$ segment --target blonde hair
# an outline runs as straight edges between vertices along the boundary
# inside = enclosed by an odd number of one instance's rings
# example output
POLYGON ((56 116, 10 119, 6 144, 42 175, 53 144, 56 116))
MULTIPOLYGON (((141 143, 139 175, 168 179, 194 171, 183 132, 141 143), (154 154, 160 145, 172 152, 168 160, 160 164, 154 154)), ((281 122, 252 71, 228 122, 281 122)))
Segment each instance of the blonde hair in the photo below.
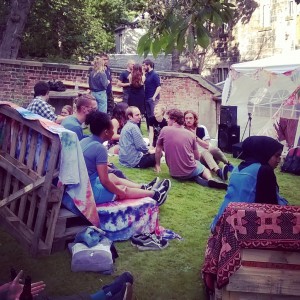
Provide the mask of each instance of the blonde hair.
POLYGON ((162 115, 164 115, 166 111, 166 106, 162 104, 158 104, 154 107, 157 108, 158 108, 162 111, 162 115))
POLYGON ((94 59, 93 66, 93 68, 95 72, 94 76, 95 75, 98 73, 104 73, 105 71, 105 65, 104 61, 102 57, 96 56, 94 59))

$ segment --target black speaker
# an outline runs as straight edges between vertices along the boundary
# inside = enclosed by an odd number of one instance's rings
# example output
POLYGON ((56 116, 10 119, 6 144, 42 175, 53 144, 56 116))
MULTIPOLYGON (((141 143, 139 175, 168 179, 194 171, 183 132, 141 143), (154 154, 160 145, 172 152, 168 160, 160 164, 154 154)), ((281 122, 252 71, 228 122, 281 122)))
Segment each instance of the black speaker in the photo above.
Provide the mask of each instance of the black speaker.
POLYGON ((225 125, 226 125, 229 127, 238 125, 237 124, 237 106, 221 106, 220 113, 220 124, 225 125))
POLYGON ((239 143, 240 137, 240 126, 229 126, 222 124, 219 125, 218 134, 218 147, 223 151, 228 152, 232 152, 232 145, 238 143, 239 143))

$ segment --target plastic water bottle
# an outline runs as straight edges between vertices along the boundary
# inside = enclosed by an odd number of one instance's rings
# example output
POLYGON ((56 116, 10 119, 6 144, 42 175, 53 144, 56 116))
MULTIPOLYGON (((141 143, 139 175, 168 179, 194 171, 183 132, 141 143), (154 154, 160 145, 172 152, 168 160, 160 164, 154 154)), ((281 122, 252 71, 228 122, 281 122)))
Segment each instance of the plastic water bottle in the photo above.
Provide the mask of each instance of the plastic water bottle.
POLYGON ((25 278, 25 282, 24 285, 23 290, 19 298, 19 300, 33 300, 33 297, 31 291, 31 278, 32 277, 28 276, 25 278))

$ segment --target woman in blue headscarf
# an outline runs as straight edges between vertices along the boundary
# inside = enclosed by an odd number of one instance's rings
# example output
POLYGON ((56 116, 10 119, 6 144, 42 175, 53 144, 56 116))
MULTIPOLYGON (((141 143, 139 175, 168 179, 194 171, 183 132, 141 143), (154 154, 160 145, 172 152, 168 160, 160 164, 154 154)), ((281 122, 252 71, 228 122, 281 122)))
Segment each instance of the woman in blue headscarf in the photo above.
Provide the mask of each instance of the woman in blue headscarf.
POLYGON ((245 159, 239 166, 235 167, 231 174, 226 195, 217 215, 211 225, 211 229, 213 230, 218 220, 230 202, 262 203, 286 205, 288 202, 279 195, 279 189, 274 171, 280 162, 283 145, 274 139, 266 136, 252 136, 245 139, 242 145, 242 148, 245 159))

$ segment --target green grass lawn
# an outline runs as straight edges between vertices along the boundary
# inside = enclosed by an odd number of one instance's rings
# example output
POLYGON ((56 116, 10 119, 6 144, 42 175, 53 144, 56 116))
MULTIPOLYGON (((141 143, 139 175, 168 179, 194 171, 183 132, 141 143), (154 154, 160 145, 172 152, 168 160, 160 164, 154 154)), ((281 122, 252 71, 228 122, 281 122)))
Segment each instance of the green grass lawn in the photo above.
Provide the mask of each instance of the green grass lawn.
MULTIPOLYGON (((166 202, 160 209, 160 224, 166 228, 172 229, 183 237, 183 241, 172 240, 167 250, 140 252, 135 248, 131 246, 129 241, 115 243, 120 256, 117 260, 115 275, 111 276, 99 275, 95 273, 72 273, 70 269, 71 257, 67 250, 50 256, 33 259, 27 255, 12 237, 11 237, 0 228, 0 281, 8 280, 10 266, 14 266, 18 270, 22 268, 26 274, 30 274, 34 280, 44 280, 47 285, 46 292, 50 295, 67 295, 77 293, 82 291, 93 292, 106 283, 110 282, 114 276, 119 274, 126 270, 132 272, 135 278, 135 283, 134 287, 135 299, 204 299, 201 280, 199 276, 199 272, 202 265, 206 244, 209 233, 209 225, 221 202, 225 192, 213 189, 205 188, 191 182, 179 182, 172 179, 172 188, 166 202)), ((292 205, 300 205, 300 191, 299 187, 300 177, 284 174, 277 171, 277 176, 282 195, 288 199, 292 205)), ((139 182, 148 182, 156 176, 154 169, 143 170, 120 168, 132 179, 139 182)), ((162 172, 159 176, 163 178, 169 178, 168 170, 166 165, 162 165, 162 172)), ((118 165, 116 157, 110 159, 118 165)), ((238 160, 230 159, 234 163, 238 163, 238 160)))

